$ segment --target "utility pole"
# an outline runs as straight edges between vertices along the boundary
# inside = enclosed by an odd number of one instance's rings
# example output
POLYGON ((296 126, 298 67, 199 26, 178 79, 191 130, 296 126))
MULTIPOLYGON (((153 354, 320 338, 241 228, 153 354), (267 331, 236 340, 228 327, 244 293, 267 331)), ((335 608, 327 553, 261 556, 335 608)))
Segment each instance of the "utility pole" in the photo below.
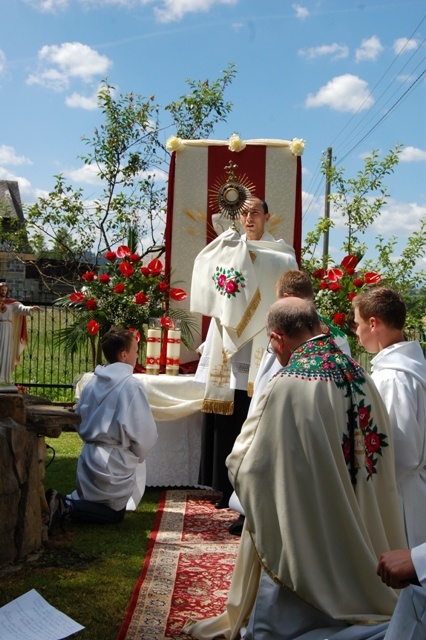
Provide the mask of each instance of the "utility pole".
MULTIPOLYGON (((329 220, 330 216, 330 203, 329 199, 330 193, 330 172, 332 160, 332 149, 330 146, 327 150, 327 156, 325 168, 326 169, 325 174, 326 178, 325 193, 324 216, 324 220, 329 220)), ((328 227, 324 233, 323 246, 323 268, 327 269, 327 258, 329 251, 329 231, 328 227)))

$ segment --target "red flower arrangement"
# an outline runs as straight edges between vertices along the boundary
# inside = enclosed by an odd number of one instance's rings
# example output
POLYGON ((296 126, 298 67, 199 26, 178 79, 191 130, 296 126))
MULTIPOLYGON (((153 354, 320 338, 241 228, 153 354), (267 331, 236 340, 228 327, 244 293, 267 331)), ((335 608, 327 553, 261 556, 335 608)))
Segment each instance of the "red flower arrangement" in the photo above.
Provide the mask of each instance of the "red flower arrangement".
POLYGON ((112 326, 119 326, 135 330, 143 336, 143 325, 148 323, 149 318, 163 316, 167 313, 169 301, 183 301, 188 295, 183 289, 170 287, 170 283, 161 261, 155 258, 147 266, 140 265, 141 257, 125 245, 121 245, 114 251, 105 252, 106 264, 100 267, 100 274, 91 269, 82 275, 83 285, 80 291, 75 291, 69 295, 69 305, 79 309, 76 322, 81 326, 85 326, 90 336, 104 333, 112 326))
POLYGON ((356 269, 363 256, 349 254, 343 258, 339 266, 327 269, 321 268, 311 273, 314 280, 314 290, 316 290, 316 302, 320 312, 331 320, 333 324, 347 332, 351 331, 348 325, 349 315, 352 305, 352 301, 365 287, 377 284, 381 281, 381 275, 373 271, 361 272, 356 269))

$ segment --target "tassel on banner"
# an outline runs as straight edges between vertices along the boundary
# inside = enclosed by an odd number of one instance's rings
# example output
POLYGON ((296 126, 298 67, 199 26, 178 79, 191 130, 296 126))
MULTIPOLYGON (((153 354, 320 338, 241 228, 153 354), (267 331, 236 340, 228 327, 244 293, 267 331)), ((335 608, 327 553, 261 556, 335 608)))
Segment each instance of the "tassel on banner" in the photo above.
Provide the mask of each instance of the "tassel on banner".
POLYGON ((228 401, 208 399, 204 399, 201 409, 201 412, 206 413, 212 413, 220 415, 232 415, 234 412, 234 401, 228 401))

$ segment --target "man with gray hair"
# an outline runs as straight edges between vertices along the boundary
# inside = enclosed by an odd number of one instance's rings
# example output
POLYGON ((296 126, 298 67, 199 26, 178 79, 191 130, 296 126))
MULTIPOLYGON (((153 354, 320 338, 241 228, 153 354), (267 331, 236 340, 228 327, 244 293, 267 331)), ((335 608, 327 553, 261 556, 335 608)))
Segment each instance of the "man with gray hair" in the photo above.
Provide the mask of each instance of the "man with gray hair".
POLYGON ((384 550, 406 545, 398 503, 388 414, 372 380, 359 365, 341 351, 329 337, 322 334, 314 304, 308 301, 289 296, 274 303, 267 314, 266 325, 271 346, 283 367, 268 385, 256 409, 245 423, 227 460, 230 477, 246 514, 246 525, 262 567, 260 583, 245 636, 246 640, 286 640, 304 637, 315 638, 382 638, 397 600, 396 593, 384 585, 376 574, 377 559, 384 550))

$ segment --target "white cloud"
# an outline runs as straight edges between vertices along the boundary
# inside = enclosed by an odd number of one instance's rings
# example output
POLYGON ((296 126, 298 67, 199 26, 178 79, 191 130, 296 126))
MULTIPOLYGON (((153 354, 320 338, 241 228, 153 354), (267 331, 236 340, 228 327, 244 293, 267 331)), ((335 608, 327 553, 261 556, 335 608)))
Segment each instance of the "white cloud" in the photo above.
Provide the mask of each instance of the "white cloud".
POLYGON ((310 16, 309 10, 307 8, 297 4, 292 4, 292 7, 296 14, 296 18, 302 19, 302 20, 310 16))
POLYGON ((31 193, 31 184, 26 178, 13 174, 4 168, 0 167, 0 180, 13 181, 18 181, 21 196, 31 193))
POLYGON ((62 91, 68 87, 71 78, 77 78, 87 83, 93 80, 96 76, 105 75, 112 63, 109 59, 88 46, 77 42, 69 42, 61 45, 44 45, 38 54, 39 62, 39 69, 27 79, 27 84, 37 84, 56 91, 62 91))
POLYGON ((346 74, 336 77, 331 80, 315 94, 309 94, 304 105, 309 108, 314 108, 324 106, 328 106, 336 111, 356 113, 355 112, 369 108, 375 102, 369 92, 367 82, 356 76, 349 74, 346 74))
POLYGON ((165 23, 180 20, 185 14, 198 12, 202 11, 206 12, 211 9, 214 5, 231 5, 236 4, 238 0, 161 0, 161 7, 154 7, 154 13, 159 21, 165 23))
POLYGON ((375 61, 384 49, 378 37, 377 36, 373 36, 368 39, 363 39, 361 45, 356 51, 355 58, 357 62, 364 61, 375 61))
POLYGON ((55 13, 59 10, 67 9, 68 5, 68 0, 23 0, 28 4, 38 10, 42 12, 51 13, 55 13))
POLYGON ((412 146, 407 146, 400 152, 399 158, 401 162, 405 162, 426 161, 426 151, 420 149, 412 146))
POLYGON ((395 40, 393 44, 393 48, 395 55, 397 55, 403 52, 408 52, 417 49, 421 43, 415 39, 402 38, 398 38, 400 39, 395 40))
POLYGON ((6 64, 6 57, 4 52, 0 48, 0 75, 4 72, 6 64))
POLYGON ((306 49, 301 49, 298 51, 298 55, 311 59, 324 56, 330 56, 334 59, 346 58, 349 54, 349 48, 345 45, 341 45, 334 43, 330 45, 323 45, 315 47, 311 47, 306 49))
POLYGON ((385 207, 384 207, 380 216, 373 225, 378 234, 386 236, 403 236, 407 237, 419 229, 420 221, 426 214, 426 205, 420 205, 416 203, 406 203, 400 202, 390 199, 385 207), (391 234, 389 231, 391 228, 391 234))
POLYGON ((65 102, 68 107, 75 108, 81 108, 87 110, 93 110, 97 109, 98 105, 98 93, 96 92, 90 96, 85 96, 76 92, 66 98, 65 102))
POLYGON ((69 170, 63 173, 71 180, 76 183, 81 183, 94 185, 98 185, 102 183, 102 181, 98 175, 99 168, 96 164, 85 165, 77 169, 69 170))
POLYGON ((14 148, 6 145, 0 145, 0 165, 15 165, 32 164, 31 160, 23 156, 18 156, 15 152, 14 148))

